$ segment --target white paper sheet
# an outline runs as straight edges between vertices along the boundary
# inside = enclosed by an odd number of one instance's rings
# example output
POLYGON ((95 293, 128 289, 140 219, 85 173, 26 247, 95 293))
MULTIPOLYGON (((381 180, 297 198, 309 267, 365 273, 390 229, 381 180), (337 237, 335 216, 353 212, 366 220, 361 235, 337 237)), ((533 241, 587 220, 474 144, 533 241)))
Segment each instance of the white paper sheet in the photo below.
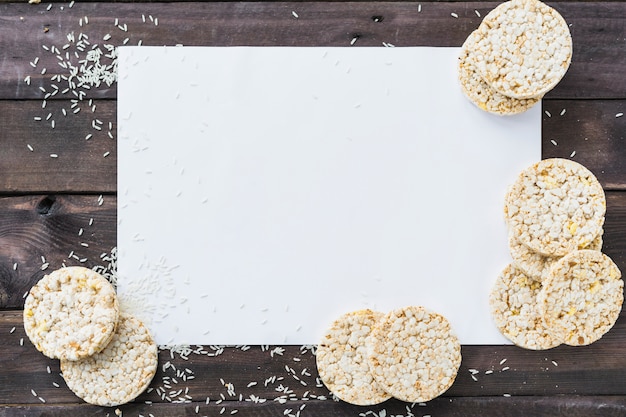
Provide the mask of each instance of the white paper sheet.
POLYGON ((521 169, 540 159, 540 105, 517 117, 497 117, 478 110, 461 94, 456 77, 457 48, 120 47, 119 52, 118 113, 118 274, 118 291, 124 307, 146 321, 160 344, 316 344, 327 326, 342 313, 365 307, 383 311, 406 305, 423 305, 447 316, 463 344, 506 344, 489 316, 488 292, 499 271, 510 262, 502 209, 505 190, 521 169))

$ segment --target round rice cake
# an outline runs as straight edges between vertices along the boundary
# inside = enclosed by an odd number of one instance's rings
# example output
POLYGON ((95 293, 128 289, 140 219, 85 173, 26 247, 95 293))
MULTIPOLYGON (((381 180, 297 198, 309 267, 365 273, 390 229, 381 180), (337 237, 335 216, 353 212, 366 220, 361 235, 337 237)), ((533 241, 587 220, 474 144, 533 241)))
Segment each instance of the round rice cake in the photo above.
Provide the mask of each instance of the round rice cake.
POLYGON ((316 356, 317 367, 320 377, 329 390, 342 400, 355 405, 373 405, 381 403, 392 397, 374 381, 370 372, 365 342, 376 322, 382 318, 384 314, 367 309, 348 313, 341 316, 328 329, 317 349, 316 356))
POLYGON ((540 161, 520 173, 507 196, 507 206, 505 211, 508 217, 509 230, 517 241, 525 245, 533 251, 546 256, 559 257, 585 246, 601 234, 606 210, 606 199, 601 185, 593 174, 581 164, 567 159, 555 158, 540 161))
POLYGON ((561 15, 554 9, 539 0, 512 0, 500 4, 485 16, 477 31, 479 35, 474 52, 478 70, 482 77, 493 89, 506 96, 519 99, 536 98, 542 96, 556 86, 568 70, 572 55, 572 40, 568 25, 561 15))
POLYGON ((537 303, 537 298, 543 284, 528 277, 513 265, 509 264, 499 275, 489 295, 489 300, 491 315, 499 331, 516 345, 525 349, 538 350, 546 350, 560 345, 564 342, 553 334, 550 328, 546 325, 537 303))
POLYGON ((79 397, 88 403, 101 406, 117 406, 131 401, 141 394, 149 385, 156 372, 158 363, 158 349, 147 328, 137 318, 122 312, 116 333, 107 347, 101 352, 93 356, 77 361, 61 360, 60 365, 63 377, 70 389, 79 397))
POLYGON ((571 253, 558 260, 552 267, 538 298, 540 309, 547 323, 566 344, 573 346, 587 345, 601 338, 615 323, 620 313, 623 302, 623 282, 619 269, 609 257, 601 252, 590 250, 579 250, 571 253))
MULTIPOLYGON (((509 237, 509 247, 513 262, 516 268, 529 277, 535 280, 542 281, 546 278, 551 266, 561 257, 550 257, 542 255, 533 251, 525 245, 516 240, 512 233, 509 237)), ((577 248, 580 249, 585 249, 601 251, 603 243, 602 232, 592 242, 587 245, 577 248)))
POLYGON ((25 301, 23 314, 25 331, 31 341, 38 350, 48 357, 67 360, 78 360, 92 355, 104 349, 113 337, 119 317, 119 305, 114 288, 103 276, 90 269, 78 266, 60 268, 45 276, 31 288, 25 301))
POLYGON ((450 324, 446 318, 423 307, 417 306, 411 306, 390 311, 377 323, 367 341, 369 366, 374 378, 383 389, 397 399, 408 402, 423 402, 428 401, 442 394, 453 384, 461 363, 461 352, 459 340, 452 332, 450 324))
POLYGON ((458 76, 462 91, 471 102, 481 109, 487 112, 500 115, 512 115, 521 113, 527 110, 539 102, 541 98, 520 99, 512 98, 499 93, 490 86, 481 76, 478 72, 472 53, 476 47, 476 43, 478 36, 475 30, 466 40, 462 46, 461 53, 459 57, 458 76))

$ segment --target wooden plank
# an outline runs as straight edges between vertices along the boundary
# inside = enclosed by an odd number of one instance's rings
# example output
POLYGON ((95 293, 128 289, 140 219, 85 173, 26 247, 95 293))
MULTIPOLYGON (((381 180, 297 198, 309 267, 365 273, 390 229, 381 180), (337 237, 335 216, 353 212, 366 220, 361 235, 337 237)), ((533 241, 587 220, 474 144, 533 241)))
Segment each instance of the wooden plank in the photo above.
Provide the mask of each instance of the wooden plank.
POLYGON ((61 195, 35 195, 28 196, 0 198, 0 278, 0 308, 20 308, 23 304, 23 296, 43 275, 42 265, 49 264, 48 270, 58 269, 63 264, 91 267, 106 263, 99 258, 102 253, 109 253, 116 244, 116 198, 112 196, 104 196, 100 206, 98 195, 81 196, 61 195))
POLYGON ((542 139, 542 159, 556 157, 572 159, 586 166, 598 177, 604 188, 609 190, 626 189, 626 116, 619 116, 626 111, 626 101, 581 101, 543 100, 542 139))
POLYGON ((256 404, 229 401, 223 404, 207 404, 200 402, 185 404, 130 404, 113 408, 106 408, 80 404, 54 405, 32 405, 0 406, 0 417, 32 417, 44 415, 51 417, 64 417, 68 415, 95 416, 109 417, 115 414, 116 409, 122 416, 152 415, 162 417, 177 417, 182 415, 215 416, 219 415, 245 417, 277 416, 298 417, 316 416, 337 417, 381 417, 393 415, 397 417, 433 415, 439 417, 465 417, 471 415, 487 417, 499 417, 505 415, 511 417, 535 417, 556 416, 579 417, 614 417, 623 416, 626 411, 626 396, 593 396, 589 397, 571 396, 558 397, 478 397, 442 398, 436 399, 423 406, 391 400, 379 406, 362 407, 328 401, 294 401, 287 404, 268 403, 256 404))
POLYGON ((61 192, 80 193, 85 192, 100 193, 115 192, 117 172, 116 133, 116 102, 108 100, 94 101, 90 107, 88 99, 72 109, 73 103, 68 100, 48 101, 43 110, 39 101, 13 101, 5 100, 0 102, 0 148, 2 152, 0 156, 0 194, 13 193, 61 192), (42 121, 34 121, 35 117, 40 117, 42 121), (99 126, 102 130, 95 130, 94 125, 99 126), (74 114, 75 109, 80 109, 79 113, 74 114), (54 119, 55 125, 53 129, 51 124, 54 119))
MULTIPOLYGON (((497 396, 592 395, 626 395, 626 357, 623 353, 623 347, 626 342, 626 316, 622 315, 613 329, 599 341, 587 347, 560 347, 547 351, 529 351, 513 346, 462 346, 463 361, 457 379, 446 395, 450 397, 485 396, 497 396), (479 370, 474 380, 469 369, 479 370)), ((313 352, 300 346, 240 347, 193 347, 194 352, 182 357, 167 350, 160 350, 158 372, 150 386, 151 390, 141 395, 137 402, 150 401, 156 403, 178 402, 185 400, 204 402, 208 396, 214 402, 222 397, 226 400, 261 398, 268 401, 317 400, 330 397, 330 392, 319 382, 313 352), (228 389, 227 384, 232 384, 232 390, 228 389)), ((39 396, 49 404, 76 403, 75 397, 60 377, 58 361, 46 358, 34 348, 26 337, 22 325, 22 311, 0 311, 0 380, 0 397, 5 404, 40 404, 39 396)))
MULTIPOLYGON (((116 102, 111 100, 94 100, 91 107, 87 99, 73 109, 70 101, 49 101, 44 110, 38 101, 0 101, 0 148, 3 152, 0 158, 0 194, 64 192, 62 193, 110 193, 116 191, 117 143, 109 137, 109 123, 111 123, 111 136, 116 137, 116 102), (96 119, 102 121, 102 130, 98 131, 93 128, 96 119), (50 158, 51 153, 56 153, 59 158, 50 158), (55 121, 55 128, 51 129, 51 120, 55 121), (53 113, 50 120, 45 120, 49 113, 53 113), (77 108, 82 109, 76 114, 71 113, 77 108), (41 117, 43 121, 35 121, 34 117, 41 117), (93 135, 89 140, 85 140, 86 135, 93 135), (67 116, 63 116, 62 109, 66 110, 67 116), (29 145, 33 148, 33 152, 29 151, 29 145)), ((626 100, 545 100, 543 102, 543 108, 551 117, 544 113, 542 124, 543 128, 543 157, 569 157, 575 151, 573 159, 590 168, 597 176, 607 190, 626 190, 626 147, 623 142, 626 129, 626 116, 615 117, 626 109, 626 100), (565 114, 560 116, 564 108, 565 114)))
MULTIPOLYGON (((129 45, 136 45, 141 39, 144 45, 201 45, 224 46, 246 45, 257 46, 350 46, 356 37, 355 46, 382 46, 383 42, 399 46, 459 46, 481 20, 475 13, 475 9, 483 16, 499 2, 476 2, 462 3, 448 2, 424 3, 420 13, 413 2, 216 2, 179 4, 173 3, 76 3, 71 9, 57 4, 48 12, 45 5, 34 6, 23 3, 0 3, 0 14, 3 23, 0 27, 0 99, 41 99, 44 95, 40 87, 51 93, 51 77, 56 74, 68 75, 70 70, 61 68, 55 54, 41 48, 56 46, 64 61, 66 52, 73 66, 80 66, 78 60, 86 58, 87 51, 77 51, 75 43, 68 41, 67 35, 74 32, 76 42, 80 33, 87 34, 91 43, 122 45, 127 37, 129 45), (128 33, 113 25, 117 17, 120 25, 127 25, 128 33), (31 84, 27 86, 23 79, 31 76, 31 84), (158 26, 151 20, 149 16, 158 19, 158 26), (105 41, 107 33, 112 37, 105 41), (41 75, 43 67, 48 71, 41 75)), ((626 98, 626 81, 621 74, 626 60, 626 45, 621 40, 624 36, 623 22, 626 17, 626 4, 618 2, 568 2, 553 4, 570 24, 575 47, 572 64, 565 78, 547 97, 554 98, 626 98)), ((88 90, 87 97, 114 98, 117 92, 114 85, 88 90)), ((62 92, 68 82, 55 82, 62 92)), ((65 96, 59 92, 54 98, 65 96)))

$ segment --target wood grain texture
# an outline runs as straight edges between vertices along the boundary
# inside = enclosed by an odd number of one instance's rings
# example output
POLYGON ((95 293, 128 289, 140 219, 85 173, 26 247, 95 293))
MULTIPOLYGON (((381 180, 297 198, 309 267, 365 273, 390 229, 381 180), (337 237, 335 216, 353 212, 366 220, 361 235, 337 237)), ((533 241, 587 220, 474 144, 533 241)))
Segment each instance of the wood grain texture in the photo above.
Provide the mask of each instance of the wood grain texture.
POLYGON ((542 104, 544 112, 542 123, 542 159, 557 157, 571 159, 584 165, 596 175, 606 190, 626 190, 626 116, 618 116, 626 111, 626 102, 621 100, 591 101, 544 100, 542 104))
POLYGON ((216 405, 211 403, 207 406, 204 402, 185 404, 130 404, 115 408, 104 408, 81 404, 51 405, 46 406, 38 405, 0 406, 0 417, 33 417, 37 416, 62 417, 70 415, 111 417, 115 415, 115 410, 119 410, 123 416, 153 415, 160 417, 235 415, 241 417, 273 417, 280 416, 295 417, 318 416, 331 417, 382 417, 387 416, 406 417, 431 415, 438 417, 466 417, 470 416, 493 417, 620 417, 626 413, 626 396, 593 396, 589 397, 569 396, 561 396, 552 398, 540 397, 482 397, 440 398, 429 402, 427 406, 411 405, 392 400, 376 407, 361 407, 329 401, 294 401, 284 405, 275 403, 254 404, 237 402, 230 402, 216 405))
MULTIPOLYGON (((513 346, 462 346, 463 360, 455 384, 445 393, 446 397, 501 397, 505 394, 516 396, 575 395, 597 396, 604 395, 623 395, 626 384, 626 355, 622 354, 626 338, 626 317, 622 316, 613 329, 600 340, 587 347, 560 347, 546 351, 529 351, 513 346), (478 370, 475 382, 471 377, 470 369, 478 370)), ((187 360, 166 350, 160 350, 158 372, 150 386, 151 390, 141 395, 136 402, 167 403, 186 400, 205 403, 208 396, 213 403, 224 397, 224 401, 250 402, 253 398, 264 399, 269 402, 313 401, 332 398, 329 392, 319 381, 313 352, 300 346, 283 346, 280 355, 275 352, 276 347, 225 347, 221 353, 213 347, 193 347, 197 353, 190 353, 187 360), (233 384, 230 391, 225 384, 233 384)), ((3 354, 0 358, 0 396, 6 404, 41 404, 40 396, 49 404, 74 403, 78 401, 59 375, 58 361, 46 358, 31 345, 22 328, 22 311, 1 311, 0 316, 0 348, 3 354)))
MULTIPOLYGON (((383 42, 399 46, 460 46, 471 31, 477 28, 483 16, 496 6, 498 2, 436 2, 424 3, 419 13, 415 2, 252 2, 162 3, 76 3, 71 9, 58 3, 48 12, 45 4, 35 6, 24 3, 0 3, 0 99, 43 98, 45 92, 52 92, 50 78, 56 74, 69 74, 69 70, 61 68, 55 53, 45 51, 42 46, 57 46, 63 60, 69 59, 75 67, 87 53, 78 51, 66 36, 74 31, 76 39, 80 33, 87 34, 91 43, 121 45, 127 37, 129 45, 136 45, 141 39, 144 45, 273 46, 349 46, 356 37, 355 46, 382 46, 383 42), (113 24, 116 17, 120 25, 126 24, 128 31, 122 31, 113 24), (24 78, 31 75, 31 85, 26 85, 24 78), (151 20, 149 16, 158 19, 158 26, 151 20), (39 61, 32 68, 31 64, 38 57, 39 61), (109 40, 102 40, 108 34, 112 35, 109 40), (44 67, 47 74, 40 74, 44 67), (83 23, 86 15, 89 23, 83 23)), ((618 2, 569 2, 552 4, 571 25, 574 48, 572 64, 565 78, 547 97, 556 98, 626 98, 626 79, 622 76, 626 58, 626 45, 623 41, 625 30, 626 4, 618 2)), ((116 96, 115 85, 105 86, 87 91, 87 97, 112 98, 116 96)), ((63 90, 67 82, 54 82, 63 90)), ((51 98, 69 97, 60 93, 51 98)))
MULTIPOLYGON (((78 105, 81 110, 78 114, 73 114, 70 101, 48 101, 44 110, 39 102, 31 100, 18 101, 0 100, 0 150, 0 194, 39 193, 114 193, 117 189, 117 143, 109 135, 109 122, 111 126, 111 136, 116 137, 116 103, 112 100, 93 100, 90 107, 88 99, 78 105), (101 121, 103 128, 99 131, 93 128, 96 119, 101 121), (51 128, 51 120, 56 120, 55 128, 51 128), (45 120, 49 113, 53 113, 49 121, 45 120), (43 121, 35 121, 34 117, 41 117, 43 121), (66 109, 67 116, 63 116, 62 109, 66 109), (54 152, 59 158, 50 158, 54 152), (84 140, 88 135, 93 135, 89 140, 84 140), (34 150, 29 151, 29 144, 34 150)), ((626 190, 626 116, 615 117, 626 109, 626 100, 543 100, 544 113, 542 123, 542 141, 543 157, 569 157, 575 151, 574 159, 593 171, 607 190, 626 190)))
POLYGON ((41 266, 49 264, 47 271, 59 268, 63 265, 81 265, 91 267, 104 264, 100 257, 101 253, 109 253, 116 244, 116 198, 112 196, 104 196, 100 206, 98 195, 80 196, 58 195, 51 194, 0 198, 0 278, 0 309, 13 308, 22 308, 24 295, 45 273, 41 266), (93 218, 92 226, 88 225, 93 218))
POLYGON ((89 106, 89 99, 72 109, 72 101, 48 101, 45 108, 41 108, 41 102, 0 100, 0 150, 0 194, 67 192, 107 193, 116 191, 117 164, 116 141, 116 103, 112 101, 100 101, 89 106), (100 126, 102 130, 96 130, 93 125, 100 126), (73 113, 77 108, 81 109, 77 114, 73 113), (42 121, 36 121, 35 117, 40 117, 42 121), (54 129, 51 124, 54 119, 55 124, 54 129), (63 115, 63 109, 67 115, 63 115))

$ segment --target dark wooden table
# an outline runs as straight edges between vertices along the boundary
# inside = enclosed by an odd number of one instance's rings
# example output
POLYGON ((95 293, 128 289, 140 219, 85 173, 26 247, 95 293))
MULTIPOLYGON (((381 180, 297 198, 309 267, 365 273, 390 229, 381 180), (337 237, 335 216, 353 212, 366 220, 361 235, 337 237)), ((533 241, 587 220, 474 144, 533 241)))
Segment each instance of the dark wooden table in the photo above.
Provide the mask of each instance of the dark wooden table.
MULTIPOLYGON (((79 3, 44 3, 36 5, 0 1, 0 416, 132 415, 177 416, 181 415, 318 416, 567 416, 626 416, 626 318, 623 313, 614 328, 601 340, 588 347, 561 347, 540 353, 509 346, 462 346, 463 362, 455 385, 443 396, 425 405, 389 401, 377 407, 357 407, 334 401, 318 379, 312 349, 298 346, 191 347, 191 352, 160 351, 160 368, 149 390, 132 403, 115 409, 87 406, 70 392, 59 375, 59 363, 38 353, 26 338, 22 324, 23 297, 30 287, 48 271, 65 265, 108 266, 107 256, 116 245, 116 84, 95 86, 76 97, 66 91, 68 70, 61 66, 66 52, 76 65, 88 52, 75 50, 81 32, 93 44, 187 45, 382 46, 384 42, 397 46, 459 46, 496 2, 343 2, 79 3), (74 43, 67 39, 73 31, 74 43)), ((573 62, 564 80, 543 99, 542 157, 567 157, 584 164, 596 174, 605 188, 608 202, 603 249, 626 273, 626 116, 626 17, 626 3, 573 1, 551 4, 570 22, 574 45, 573 62)))

